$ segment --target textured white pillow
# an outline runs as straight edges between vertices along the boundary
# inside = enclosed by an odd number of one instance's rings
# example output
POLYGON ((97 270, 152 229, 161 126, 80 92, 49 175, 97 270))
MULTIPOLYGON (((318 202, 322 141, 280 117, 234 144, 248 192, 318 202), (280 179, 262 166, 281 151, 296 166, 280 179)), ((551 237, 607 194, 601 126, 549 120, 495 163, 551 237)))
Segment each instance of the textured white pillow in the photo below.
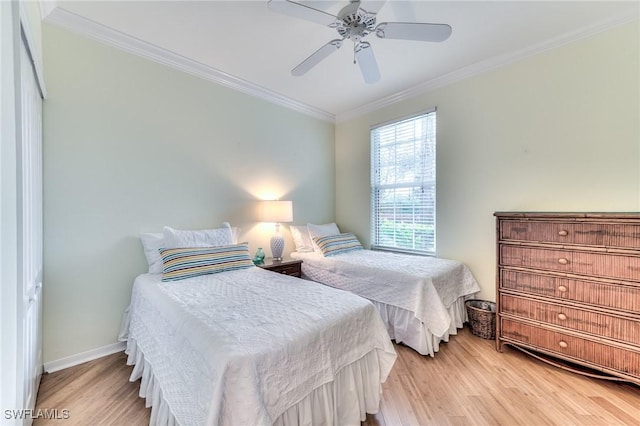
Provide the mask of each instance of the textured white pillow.
POLYGON ((232 239, 232 244, 239 244, 240 242, 239 238, 241 230, 239 227, 231 227, 232 239))
POLYGON ((340 234, 339 228, 337 227, 336 223, 332 223, 320 225, 307 223, 307 226, 309 235, 311 239, 314 251, 321 252, 320 248, 318 246, 313 239, 317 237, 322 237, 336 235, 340 234))
POLYGON ((144 253, 148 263, 149 267, 148 273, 153 274, 163 273, 163 263, 159 252, 159 248, 163 248, 164 242, 164 233, 141 233, 140 238, 144 249, 144 253))
POLYGON ((229 228, 231 231, 232 244, 238 244, 239 241, 240 229, 239 227, 231 227, 231 225, 227 222, 223 222, 221 228, 229 228))
POLYGON ((215 246, 229 245, 233 244, 233 239, 232 232, 230 227, 225 227, 216 229, 202 230, 179 230, 166 226, 163 228, 164 240, 164 248, 189 248, 215 246))
MULTIPOLYGON (((190 233, 196 233, 196 238, 204 238, 206 242, 205 246, 217 246, 222 245, 237 244, 240 228, 230 226, 229 222, 224 222, 221 228, 212 230, 194 231, 180 231, 165 227, 183 236, 187 235, 186 241, 195 236, 190 233)), ((177 248, 185 246, 173 247, 169 247, 165 242, 165 232, 161 233, 141 233, 140 238, 143 245, 144 253, 148 263, 149 268, 148 273, 152 274, 163 273, 163 268, 162 259, 159 252, 160 248, 177 248)), ((184 239, 179 241, 171 240, 169 244, 187 243, 184 239)), ((189 245, 185 247, 202 247, 202 245, 189 245)))
POLYGON ((297 252, 310 252, 314 251, 311 238, 309 235, 308 229, 306 225, 297 226, 291 224, 290 229, 294 242, 297 252))

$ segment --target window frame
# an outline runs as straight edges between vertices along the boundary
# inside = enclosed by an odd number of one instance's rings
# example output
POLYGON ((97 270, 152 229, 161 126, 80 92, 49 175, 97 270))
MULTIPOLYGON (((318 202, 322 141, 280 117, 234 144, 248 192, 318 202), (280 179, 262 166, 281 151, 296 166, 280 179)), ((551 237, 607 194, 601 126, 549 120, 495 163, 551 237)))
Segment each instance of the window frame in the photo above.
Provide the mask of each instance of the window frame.
MULTIPOLYGON (((437 134, 437 108, 433 107, 423 111, 394 119, 374 125, 370 127, 370 216, 371 224, 370 233, 372 250, 388 251, 426 256, 436 256, 437 245, 436 244, 436 200, 437 178, 436 174, 437 134), (404 183, 392 185, 382 185, 379 181, 378 165, 381 163, 378 158, 380 150, 379 145, 376 147, 376 141, 374 137, 374 132, 384 127, 395 125, 408 121, 420 119, 429 115, 434 113, 433 143, 432 141, 433 157, 433 180, 425 180, 424 177, 417 184, 404 183), (381 189, 402 188, 415 188, 419 187, 423 188, 426 186, 433 186, 433 192, 432 210, 430 212, 432 219, 431 224, 433 228, 432 250, 424 250, 412 248, 405 248, 391 245, 379 244, 377 209, 376 204, 376 192, 381 189)), ((415 248, 415 235, 413 244, 415 248)), ((425 133, 425 138, 429 136, 425 133)), ((398 143, 395 140, 394 145, 398 143)))

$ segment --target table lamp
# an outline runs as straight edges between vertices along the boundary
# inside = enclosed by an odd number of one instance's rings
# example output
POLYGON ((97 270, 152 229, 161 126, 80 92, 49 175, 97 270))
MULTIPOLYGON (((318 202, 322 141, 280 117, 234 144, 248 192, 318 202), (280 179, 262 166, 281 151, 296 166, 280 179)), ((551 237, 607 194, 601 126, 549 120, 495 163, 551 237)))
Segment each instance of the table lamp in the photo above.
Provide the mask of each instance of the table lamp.
POLYGON ((263 222, 270 222, 275 223, 275 233, 271 238, 270 243, 270 247, 274 261, 282 260, 282 256, 284 249, 285 241, 280 232, 280 223, 292 222, 293 218, 293 214, 292 201, 283 201, 275 200, 273 201, 263 201, 262 216, 263 222))

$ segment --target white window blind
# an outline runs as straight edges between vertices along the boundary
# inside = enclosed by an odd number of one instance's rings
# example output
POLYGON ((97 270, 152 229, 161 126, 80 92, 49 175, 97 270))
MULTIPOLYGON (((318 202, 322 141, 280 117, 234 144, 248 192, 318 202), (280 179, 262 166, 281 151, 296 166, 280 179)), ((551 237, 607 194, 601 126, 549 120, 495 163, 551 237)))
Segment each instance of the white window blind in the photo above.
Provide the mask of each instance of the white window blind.
POLYGON ((373 128, 371 132, 371 158, 372 248, 435 254, 436 163, 436 112, 434 110, 421 115, 373 128))

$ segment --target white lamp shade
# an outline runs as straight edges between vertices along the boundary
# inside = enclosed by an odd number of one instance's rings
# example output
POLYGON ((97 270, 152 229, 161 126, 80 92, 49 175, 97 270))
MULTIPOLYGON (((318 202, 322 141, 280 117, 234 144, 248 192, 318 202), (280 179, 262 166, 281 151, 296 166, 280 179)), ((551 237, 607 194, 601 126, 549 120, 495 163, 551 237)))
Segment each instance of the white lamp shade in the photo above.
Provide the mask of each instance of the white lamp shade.
POLYGON ((289 222, 293 222, 293 214, 292 201, 263 201, 262 206, 262 221, 265 222, 282 223, 289 222))

